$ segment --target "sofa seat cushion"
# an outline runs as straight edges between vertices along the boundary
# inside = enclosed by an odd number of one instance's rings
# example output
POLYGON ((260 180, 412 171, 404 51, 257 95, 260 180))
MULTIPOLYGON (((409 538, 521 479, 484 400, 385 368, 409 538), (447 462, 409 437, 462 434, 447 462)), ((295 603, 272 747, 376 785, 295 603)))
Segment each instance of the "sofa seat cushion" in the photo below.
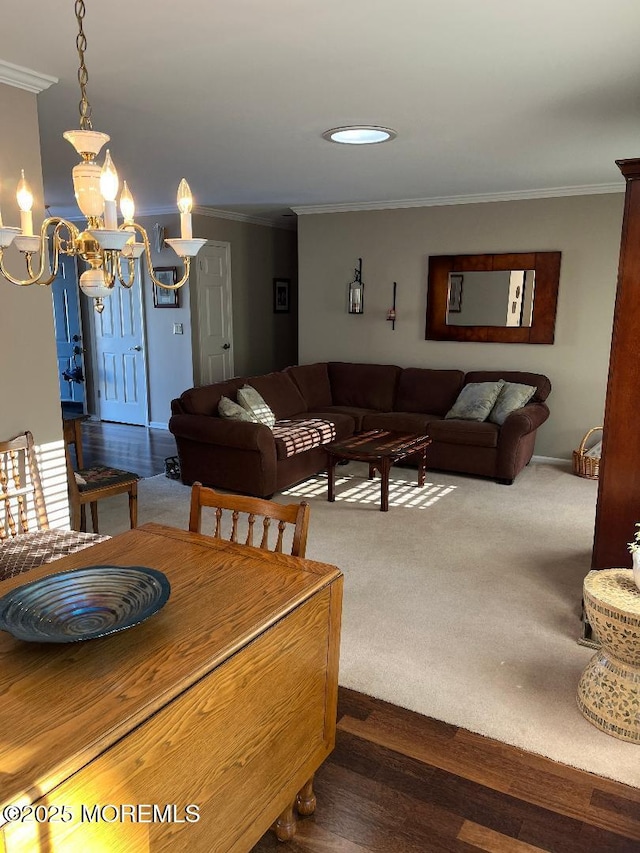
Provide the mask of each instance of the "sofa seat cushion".
POLYGON ((334 411, 309 411, 308 413, 292 418, 294 420, 308 418, 317 418, 329 421, 333 424, 336 430, 336 440, 346 438, 354 434, 356 430, 356 424, 354 418, 347 414, 334 411))
POLYGON ((400 374, 395 404, 393 408, 399 412, 416 413, 432 412, 441 417, 452 407, 463 385, 464 377, 464 372, 460 370, 446 370, 419 368, 404 368, 400 374))
POLYGON ((428 426, 428 433, 435 442, 441 442, 450 444, 492 448, 497 447, 499 428, 496 424, 488 422, 477 422, 465 420, 450 419, 432 420, 428 426))
POLYGON ((327 406, 331 406, 333 402, 327 362, 299 365, 287 368, 285 372, 291 376, 305 400, 309 411, 322 409, 327 406))
POLYGON ((330 421, 315 418, 307 419, 284 419, 277 422, 272 429, 275 440, 277 459, 283 459, 312 449, 331 442, 336 439, 336 428, 330 421))
POLYGON ((363 430, 367 430, 378 429, 418 434, 426 434, 429 421, 435 419, 439 419, 438 415, 410 412, 390 412, 365 415, 363 419, 363 430))
POLYGON ((366 364, 338 362, 330 362, 328 366, 332 393, 332 401, 334 406, 380 411, 391 411, 394 407, 395 391, 398 378, 402 369, 393 365, 366 364))
POLYGON ((285 372, 275 372, 266 375, 249 378, 245 381, 260 394, 273 412, 276 420, 286 419, 298 414, 306 412, 308 407, 302 395, 290 375, 285 372))

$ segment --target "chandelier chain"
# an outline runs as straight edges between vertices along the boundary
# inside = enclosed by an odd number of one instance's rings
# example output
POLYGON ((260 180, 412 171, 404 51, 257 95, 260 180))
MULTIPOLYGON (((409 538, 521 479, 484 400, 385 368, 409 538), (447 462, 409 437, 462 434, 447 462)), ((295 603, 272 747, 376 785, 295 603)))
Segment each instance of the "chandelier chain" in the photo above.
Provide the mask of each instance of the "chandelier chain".
POLYGON ((88 73, 85 62, 84 55, 87 46, 87 42, 83 27, 83 19, 86 13, 84 0, 76 0, 75 5, 75 13, 78 25, 78 33, 76 39, 76 44, 80 61, 80 65, 78 71, 78 80, 81 92, 81 99, 79 103, 80 121, 81 130, 92 130, 91 115, 91 106, 87 97, 86 88, 88 81, 88 73))

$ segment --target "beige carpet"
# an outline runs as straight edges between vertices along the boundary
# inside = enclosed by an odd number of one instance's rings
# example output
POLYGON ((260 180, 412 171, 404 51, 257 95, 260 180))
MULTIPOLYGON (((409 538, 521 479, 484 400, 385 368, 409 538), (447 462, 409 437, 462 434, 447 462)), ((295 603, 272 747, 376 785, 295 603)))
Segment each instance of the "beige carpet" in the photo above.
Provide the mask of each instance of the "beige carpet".
MULTIPOLYGON (((326 478, 319 476, 276 497, 284 502, 307 498, 312 506, 307 557, 339 565, 345 576, 340 684, 572 765, 640 787, 640 748, 600 732, 582 717, 574 700, 578 680, 593 651, 578 644, 582 579, 589 570, 597 483, 571 475, 569 467, 532 463, 511 487, 469 477, 430 473, 424 489, 418 490, 413 469, 393 469, 389 513, 379 513, 379 483, 368 482, 364 465, 354 463, 337 469, 340 476, 335 504, 326 502, 326 478)), ((190 489, 161 475, 140 483, 140 523, 151 520, 186 528, 190 489)), ((102 532, 115 533, 127 528, 126 499, 114 498, 101 504, 102 532)))

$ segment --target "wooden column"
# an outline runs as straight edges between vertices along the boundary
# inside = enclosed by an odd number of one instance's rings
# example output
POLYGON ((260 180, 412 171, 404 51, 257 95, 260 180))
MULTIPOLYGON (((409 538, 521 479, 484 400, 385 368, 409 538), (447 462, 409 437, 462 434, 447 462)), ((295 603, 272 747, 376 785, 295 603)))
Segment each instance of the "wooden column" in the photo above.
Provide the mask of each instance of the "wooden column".
POLYGON ((603 431, 603 447, 599 479, 592 564, 593 568, 631 567, 631 557, 625 544, 633 538, 636 522, 640 521, 640 158, 616 161, 626 180, 626 190, 619 267, 603 431))

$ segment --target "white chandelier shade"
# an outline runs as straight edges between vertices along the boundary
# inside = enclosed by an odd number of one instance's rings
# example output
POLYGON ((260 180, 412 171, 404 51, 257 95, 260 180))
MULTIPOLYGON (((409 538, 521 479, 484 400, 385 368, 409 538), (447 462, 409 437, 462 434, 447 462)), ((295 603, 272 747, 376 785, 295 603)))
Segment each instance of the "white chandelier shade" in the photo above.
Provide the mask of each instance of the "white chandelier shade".
POLYGON ((48 217, 43 222, 39 234, 33 234, 33 197, 23 171, 17 187, 16 197, 20 213, 20 228, 4 226, 0 210, 0 273, 9 282, 17 286, 50 285, 57 277, 60 254, 80 258, 89 267, 80 276, 80 289, 92 299, 98 313, 104 309, 103 299, 110 295, 117 281, 127 289, 133 285, 135 274, 135 261, 144 256, 149 276, 156 286, 173 290, 183 286, 189 277, 191 260, 206 243, 205 239, 193 238, 191 216, 193 198, 187 181, 183 178, 178 185, 177 202, 181 227, 180 237, 164 240, 184 263, 183 275, 175 284, 166 284, 156 278, 151 258, 151 246, 145 229, 134 220, 135 206, 133 197, 125 180, 120 193, 120 207, 122 222, 118 222, 117 202, 120 180, 108 148, 102 166, 95 160, 110 137, 91 128, 91 108, 86 95, 88 75, 84 61, 86 42, 83 29, 85 9, 83 0, 76 0, 75 7, 79 33, 76 41, 81 62, 78 74, 81 90, 80 113, 80 129, 67 131, 63 135, 73 146, 82 159, 72 170, 75 198, 80 210, 87 220, 85 229, 81 230, 71 221, 58 217, 48 217), (5 267, 3 253, 12 244, 24 257, 28 277, 22 279, 11 274, 5 267), (139 234, 142 242, 135 240, 139 234))

